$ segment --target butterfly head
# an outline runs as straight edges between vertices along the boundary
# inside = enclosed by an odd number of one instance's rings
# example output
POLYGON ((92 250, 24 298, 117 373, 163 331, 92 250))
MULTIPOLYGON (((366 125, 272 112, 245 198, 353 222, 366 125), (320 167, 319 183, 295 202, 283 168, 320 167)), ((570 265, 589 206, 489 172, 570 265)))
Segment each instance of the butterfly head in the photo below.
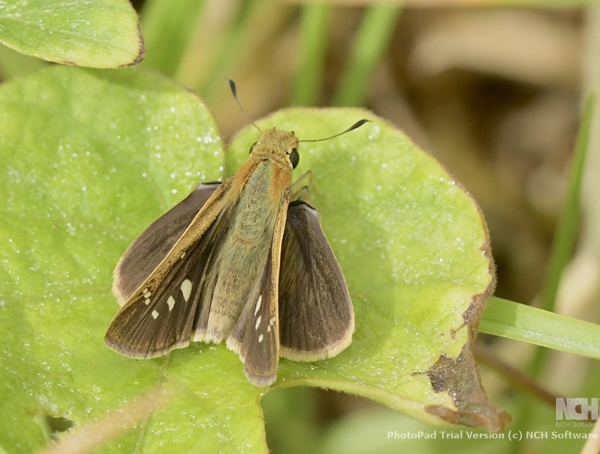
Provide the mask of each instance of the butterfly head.
POLYGON ((277 158, 282 159, 286 162, 294 169, 299 163, 299 155, 297 149, 299 140, 292 131, 286 131, 273 128, 262 131, 259 140, 250 148, 250 153, 255 154, 264 154, 275 155, 277 158))

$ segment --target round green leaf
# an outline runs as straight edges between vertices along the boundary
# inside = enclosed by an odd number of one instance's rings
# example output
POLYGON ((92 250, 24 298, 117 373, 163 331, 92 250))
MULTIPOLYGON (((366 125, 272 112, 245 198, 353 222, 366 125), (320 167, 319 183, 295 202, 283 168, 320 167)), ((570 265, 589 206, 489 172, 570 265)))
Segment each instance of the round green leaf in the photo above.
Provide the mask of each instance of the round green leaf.
MULTIPOLYGON (((148 70, 96 71, 65 67, 55 67, 0 86, 0 198, 0 329, 0 396, 12 396, 0 405, 0 448, 12 453, 31 452, 46 443, 43 420, 49 416, 72 420, 74 434, 96 420, 110 420, 134 399, 162 385, 171 391, 167 404, 141 420, 128 433, 102 445, 101 452, 131 452, 142 442, 143 452, 267 452, 259 400, 266 389, 254 387, 246 380, 240 360, 224 347, 197 343, 159 359, 135 361, 105 348, 102 337, 118 307, 111 293, 112 270, 129 243, 154 219, 184 197, 198 182, 216 180, 223 172, 222 144, 211 116, 195 95, 148 70)), ((365 115, 374 121, 349 134, 325 142, 301 144, 298 175, 311 168, 315 187, 310 200, 320 211, 323 227, 343 268, 354 303, 357 325, 352 345, 335 358, 308 364, 281 360, 276 386, 306 385, 323 386, 369 397, 426 421, 462 423, 501 431, 506 416, 487 401, 479 383, 470 349, 485 298, 493 286, 485 225, 474 202, 434 159, 417 149, 401 132, 365 111, 289 109, 257 124, 295 130, 299 138, 314 139, 337 133, 365 115)), ((259 133, 251 127, 244 129, 227 152, 226 174, 235 171, 259 133)))
MULTIPOLYGON (((325 138, 344 130, 362 118, 373 120, 357 130, 324 142, 299 144, 300 163, 295 171, 297 177, 310 170, 314 184, 309 201, 320 211, 321 223, 344 272, 356 311, 356 330, 352 345, 337 357, 311 364, 309 372, 305 364, 281 360, 279 387, 299 384, 325 387, 371 398, 425 421, 436 422, 442 420, 500 431, 509 420, 509 416, 489 403, 480 385, 471 349, 485 300, 492 292, 495 281, 487 228, 477 205, 464 189, 434 158, 420 150, 400 131, 382 119, 360 109, 297 109, 283 110, 256 124, 262 129, 273 127, 294 131, 300 140, 325 138)), ((226 168, 230 174, 242 164, 258 134, 254 128, 246 127, 228 148, 226 168)))
POLYGON ((36 0, 20 1, 11 0, 0 2, 0 42, 19 52, 56 63, 99 68, 112 68, 131 65, 142 59, 144 48, 136 12, 127 0, 97 0, 91 1, 69 0, 36 0))
MULTIPOLYGON (((0 404, 0 446, 13 453, 31 452, 46 442, 38 422, 47 415, 71 419, 78 427, 117 408, 163 380, 162 360, 138 362, 119 356, 103 345, 104 332, 118 307, 110 291, 113 267, 131 240, 155 218, 179 200, 199 182, 220 177, 223 158, 221 142, 210 114, 195 95, 151 71, 134 69, 101 72, 67 67, 55 67, 0 86, 0 147, 3 157, 0 163, 0 219, 0 366, 0 395, 12 397, 0 404)), ((157 426, 174 411, 181 410, 173 421, 186 434, 198 411, 206 417, 211 408, 200 395, 185 405, 185 394, 152 421, 157 426)), ((249 404, 251 417, 238 409, 233 417, 259 422, 257 405, 249 404)), ((193 360, 183 373, 196 386, 203 384, 192 379, 196 366, 193 360)), ((200 360, 199 347, 184 353, 200 360)), ((126 446, 137 439, 135 433, 121 442, 126 446)), ((177 369, 181 358, 171 362, 171 369, 177 369)), ((229 414, 229 406, 218 409, 229 414)), ((225 355, 225 362, 237 360, 225 355)))

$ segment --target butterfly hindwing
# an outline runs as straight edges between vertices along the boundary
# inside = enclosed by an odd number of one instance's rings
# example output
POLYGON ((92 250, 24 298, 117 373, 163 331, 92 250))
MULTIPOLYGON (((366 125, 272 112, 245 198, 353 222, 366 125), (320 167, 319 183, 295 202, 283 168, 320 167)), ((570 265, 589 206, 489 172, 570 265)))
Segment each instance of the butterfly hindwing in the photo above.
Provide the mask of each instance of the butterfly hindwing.
POLYGON ((318 213, 313 207, 303 201, 294 201, 289 205, 281 255, 281 267, 279 287, 279 312, 281 356, 292 360, 309 361, 335 356, 350 344, 354 327, 354 315, 348 290, 341 269, 325 236, 320 225, 318 213))
POLYGON ((246 314, 242 314, 227 343, 229 348, 240 353, 240 358, 244 363, 244 371, 250 382, 257 386, 267 386, 275 380, 278 366, 279 348, 277 313, 277 296, 273 287, 273 258, 270 252, 265 271, 260 281, 258 292, 248 303, 246 314))
POLYGON ((266 263, 261 276, 254 288, 250 293, 244 308, 231 334, 227 340, 227 347, 240 355, 240 359, 244 362, 244 371, 249 381, 257 386, 266 386, 271 384, 276 378, 279 359, 279 317, 278 313, 279 287, 278 279, 280 267, 281 250, 289 197, 288 189, 276 218, 274 232, 266 263))

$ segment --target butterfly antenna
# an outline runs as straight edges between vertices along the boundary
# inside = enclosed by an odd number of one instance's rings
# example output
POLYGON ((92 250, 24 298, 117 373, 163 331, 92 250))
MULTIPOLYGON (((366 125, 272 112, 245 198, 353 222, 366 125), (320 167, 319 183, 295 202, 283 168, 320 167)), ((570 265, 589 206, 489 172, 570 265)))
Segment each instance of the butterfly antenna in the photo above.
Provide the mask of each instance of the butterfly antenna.
POLYGON ((248 123, 254 126, 258 131, 262 133, 262 132, 250 118, 245 111, 242 106, 238 98, 236 86, 233 80, 226 78, 229 82, 230 88, 234 98, 238 106, 245 117, 248 123))
POLYGON ((358 128, 364 124, 371 121, 372 120, 370 120, 364 119, 360 120, 344 131, 340 133, 336 134, 332 136, 320 139, 304 140, 299 140, 299 142, 316 142, 328 140, 342 135, 352 131, 358 128))

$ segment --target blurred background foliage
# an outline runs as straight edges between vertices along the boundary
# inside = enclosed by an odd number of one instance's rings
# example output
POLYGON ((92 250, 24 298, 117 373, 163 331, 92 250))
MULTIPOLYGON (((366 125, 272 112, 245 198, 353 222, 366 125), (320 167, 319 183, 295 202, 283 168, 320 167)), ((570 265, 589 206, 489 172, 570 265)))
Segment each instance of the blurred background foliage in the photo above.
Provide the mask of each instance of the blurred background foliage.
MULTIPOLYGON (((403 129, 419 146, 436 157, 473 195, 483 210, 489 226, 498 276, 497 297, 534 305, 543 283, 550 246, 566 191, 568 172, 584 97, 600 80, 600 2, 590 1, 416 0, 388 3, 365 0, 342 0, 320 3, 267 0, 137 0, 132 3, 140 15, 147 56, 141 64, 156 69, 200 94, 211 108, 226 140, 246 123, 222 78, 229 77, 237 81, 241 102, 253 120, 285 106, 363 106, 403 129)), ((400 433, 435 430, 364 399, 313 389, 281 389, 263 399, 269 445, 274 453, 318 452, 322 453, 455 452, 579 452, 584 442, 577 440, 525 440, 518 442, 491 440, 438 440, 408 440, 388 438, 388 430, 400 433)), ((545 400, 531 390, 521 391, 497 370, 527 370, 533 355, 533 345, 483 335, 478 339, 483 383, 491 399, 516 417, 509 429, 556 431, 553 396, 600 396, 600 371, 595 361, 554 351, 538 375, 538 385, 550 393, 545 400)), ((600 244, 599 114, 595 116, 583 186, 581 228, 576 251, 560 281, 556 312, 597 323, 600 244)), ((5 80, 32 72, 47 63, 0 48, 0 77, 5 80)))

